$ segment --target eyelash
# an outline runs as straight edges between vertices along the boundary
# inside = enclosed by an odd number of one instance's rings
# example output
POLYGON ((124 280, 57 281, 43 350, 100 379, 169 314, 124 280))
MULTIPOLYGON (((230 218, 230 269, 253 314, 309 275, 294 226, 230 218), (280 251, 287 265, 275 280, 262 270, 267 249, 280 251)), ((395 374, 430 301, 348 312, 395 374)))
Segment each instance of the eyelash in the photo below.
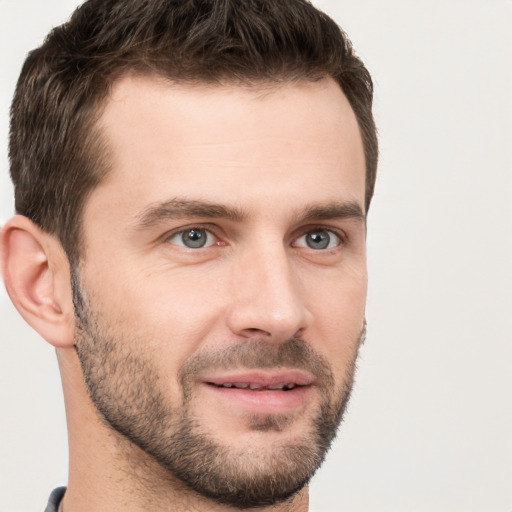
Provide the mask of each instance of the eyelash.
MULTIPOLYGON (((219 238, 211 226, 198 224, 199 225, 192 225, 188 227, 181 228, 177 231, 172 232, 165 236, 165 241, 174 245, 177 245, 185 248, 194 250, 196 248, 188 247, 183 244, 172 243, 171 240, 178 237, 183 237, 186 233, 190 233, 193 231, 204 231, 210 236, 212 236, 217 239, 219 238)), ((226 245, 221 242, 214 242, 197 248, 207 248, 213 245, 226 245)))
MULTIPOLYGON (((292 246, 299 248, 310 249, 315 251, 324 252, 331 251, 347 243, 347 235, 343 231, 329 227, 319 225, 317 226, 308 226, 300 230, 299 236, 294 236, 292 246), (304 237, 316 233, 324 232, 329 235, 328 245, 330 245, 333 235, 337 241, 334 247, 313 248, 306 243, 303 245, 297 245, 297 241, 304 237)), ((215 245, 219 246, 226 245, 223 241, 218 241, 219 237, 211 225, 196 224, 186 227, 182 227, 178 230, 167 234, 164 239, 168 243, 191 250, 204 249, 211 247, 215 245), (208 237, 204 245, 193 247, 186 246, 184 243, 173 243, 172 240, 178 237, 182 238, 187 232, 190 233, 193 231, 205 231, 208 237), (211 243, 207 240, 211 236, 218 240, 211 243)))
POLYGON ((335 246, 331 247, 326 247, 318 248, 308 247, 296 245, 295 246, 318 251, 326 251, 335 249, 342 245, 346 242, 346 238, 345 234, 333 229, 322 226, 315 227, 309 228, 305 231, 303 231, 301 235, 295 238, 294 244, 297 244, 298 240, 309 235, 323 233, 327 233, 329 237, 328 241, 328 245, 330 245, 333 235, 337 240, 335 246))

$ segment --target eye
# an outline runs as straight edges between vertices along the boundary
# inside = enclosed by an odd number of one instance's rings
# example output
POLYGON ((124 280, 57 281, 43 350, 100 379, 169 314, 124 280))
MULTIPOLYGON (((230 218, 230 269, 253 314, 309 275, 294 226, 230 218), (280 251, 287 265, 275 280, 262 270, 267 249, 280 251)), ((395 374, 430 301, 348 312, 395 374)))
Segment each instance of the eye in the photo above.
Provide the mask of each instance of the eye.
POLYGON ((333 249, 341 244, 341 238, 332 231, 325 229, 316 229, 307 232, 296 240, 293 246, 309 248, 316 250, 320 250, 333 249))
POLYGON ((208 247, 215 243, 215 236, 209 231, 204 228, 198 227, 191 227, 176 233, 169 237, 168 242, 172 244, 188 248, 194 249, 208 247))

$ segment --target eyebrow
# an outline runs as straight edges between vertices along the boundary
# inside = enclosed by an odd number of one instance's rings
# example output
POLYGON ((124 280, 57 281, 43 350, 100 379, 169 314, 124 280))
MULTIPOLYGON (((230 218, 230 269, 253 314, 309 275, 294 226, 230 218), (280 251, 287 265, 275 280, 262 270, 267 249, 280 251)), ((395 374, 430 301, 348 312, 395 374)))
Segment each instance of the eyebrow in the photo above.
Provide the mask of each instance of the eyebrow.
POLYGON ((206 218, 220 218, 237 222, 242 222, 248 215, 240 208, 202 201, 175 198, 170 200, 147 206, 136 218, 135 227, 142 230, 153 226, 163 221, 177 219, 193 217, 206 218))
POLYGON ((301 223, 306 221, 319 220, 350 219, 365 221, 367 218, 358 202, 352 201, 347 202, 335 201, 324 204, 314 205, 306 208, 298 217, 298 222, 301 223))
MULTIPOLYGON (((235 206, 230 206, 204 201, 175 198, 170 200, 147 206, 135 218, 135 228, 139 230, 145 230, 164 221, 192 217, 230 220, 236 222, 243 222, 249 215, 242 209, 235 206)), ((316 220, 349 219, 364 221, 366 217, 360 205, 356 202, 344 202, 333 201, 323 204, 316 204, 307 207, 296 215, 298 223, 316 220)))

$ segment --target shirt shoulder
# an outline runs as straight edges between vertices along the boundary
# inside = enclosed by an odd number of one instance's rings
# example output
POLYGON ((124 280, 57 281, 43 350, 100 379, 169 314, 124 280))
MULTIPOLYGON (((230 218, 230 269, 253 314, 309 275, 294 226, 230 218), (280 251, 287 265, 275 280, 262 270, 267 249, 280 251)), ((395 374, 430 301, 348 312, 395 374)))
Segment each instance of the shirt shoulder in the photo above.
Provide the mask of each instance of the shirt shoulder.
POLYGON ((61 500, 66 490, 66 487, 58 487, 52 491, 51 495, 50 495, 48 503, 46 507, 45 512, 57 512, 61 500))

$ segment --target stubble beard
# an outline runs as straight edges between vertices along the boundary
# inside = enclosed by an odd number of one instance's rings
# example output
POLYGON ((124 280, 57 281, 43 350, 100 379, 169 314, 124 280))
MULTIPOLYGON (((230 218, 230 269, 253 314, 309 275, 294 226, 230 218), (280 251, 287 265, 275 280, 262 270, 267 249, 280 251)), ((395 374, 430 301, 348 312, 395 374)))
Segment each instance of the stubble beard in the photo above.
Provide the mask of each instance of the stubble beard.
MULTIPOLYGON (((307 484, 321 464, 335 437, 351 394, 358 347, 364 336, 363 329, 342 384, 335 390, 333 373, 326 359, 315 353, 303 339, 292 338, 278 345, 262 340, 243 341, 221 350, 191 356, 181 367, 178 377, 181 389, 182 403, 176 407, 170 406, 154 360, 142 350, 132 354, 130 347, 144 347, 144 339, 131 339, 119 332, 114 335, 112 328, 86 301, 75 277, 73 287, 77 332, 75 345, 89 395, 102 420, 110 427, 159 463, 161 467, 193 491, 215 502, 246 509, 271 505, 288 500, 307 484), (194 383, 199 372, 206 369, 271 368, 288 367, 302 369, 313 373, 323 398, 302 435, 287 442, 237 449, 219 443, 205 428, 193 413, 194 383)), ((295 420, 292 414, 252 415, 248 421, 248 429, 261 432, 280 432, 295 420)))

